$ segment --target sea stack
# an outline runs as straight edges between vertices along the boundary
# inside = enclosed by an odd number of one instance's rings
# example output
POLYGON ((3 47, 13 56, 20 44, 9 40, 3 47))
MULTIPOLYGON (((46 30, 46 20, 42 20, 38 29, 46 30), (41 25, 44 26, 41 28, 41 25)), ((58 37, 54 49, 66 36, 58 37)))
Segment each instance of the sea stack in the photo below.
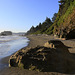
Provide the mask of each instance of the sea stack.
POLYGON ((12 32, 10 31, 3 31, 5 32, 1 32, 2 37, 3 36, 12 35, 12 32))

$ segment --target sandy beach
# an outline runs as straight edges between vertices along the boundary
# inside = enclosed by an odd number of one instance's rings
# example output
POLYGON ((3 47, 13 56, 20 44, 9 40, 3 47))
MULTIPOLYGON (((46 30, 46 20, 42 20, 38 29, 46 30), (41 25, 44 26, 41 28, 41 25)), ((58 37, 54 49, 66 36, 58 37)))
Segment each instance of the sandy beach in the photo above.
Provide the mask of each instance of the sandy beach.
MULTIPOLYGON (((11 67, 12 68, 7 67, 5 68, 0 71, 0 75, 65 75, 67 74, 56 72, 43 72, 31 71, 24 69, 17 68, 11 67)), ((52 36, 40 35, 29 35, 26 37, 28 37, 30 41, 28 46, 26 47, 36 47, 38 45, 43 46, 44 44, 45 43, 50 40, 56 39, 52 36)), ((75 40, 74 39, 72 40, 61 40, 65 45, 69 47, 69 49, 68 49, 70 53, 73 53, 74 55, 75 51, 75 40)), ((9 58, 11 56, 4 58, 0 61, 3 62, 1 63, 8 64, 9 58)), ((69 74, 67 75, 71 75, 73 74, 69 74)), ((73 75, 75 75, 74 73, 73 75)))

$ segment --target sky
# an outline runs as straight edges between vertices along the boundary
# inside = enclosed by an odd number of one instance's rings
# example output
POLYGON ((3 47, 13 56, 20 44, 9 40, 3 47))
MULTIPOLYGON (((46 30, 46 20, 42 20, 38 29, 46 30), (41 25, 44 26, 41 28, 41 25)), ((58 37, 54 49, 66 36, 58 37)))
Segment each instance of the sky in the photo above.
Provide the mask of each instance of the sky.
POLYGON ((50 19, 52 18, 54 13, 57 13, 59 9, 59 5, 58 0, 0 0, 0 32, 5 31, 20 32, 24 32, 28 31, 31 27, 33 24, 34 28, 36 26, 41 22, 41 23, 45 21, 46 17, 49 17, 50 19))

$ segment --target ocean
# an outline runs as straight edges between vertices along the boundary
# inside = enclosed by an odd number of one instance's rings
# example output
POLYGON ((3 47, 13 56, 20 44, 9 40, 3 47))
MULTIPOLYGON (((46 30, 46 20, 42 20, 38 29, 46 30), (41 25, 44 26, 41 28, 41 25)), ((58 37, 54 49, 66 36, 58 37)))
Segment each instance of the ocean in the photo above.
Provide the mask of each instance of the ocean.
MULTIPOLYGON (((11 55, 22 48, 27 46, 28 44, 28 40, 29 42, 28 38, 22 36, 18 36, 14 35, 12 36, 0 36, 0 60, 3 58, 11 55)), ((0 63, 0 67, 1 69, 4 65, 5 64, 0 63)))

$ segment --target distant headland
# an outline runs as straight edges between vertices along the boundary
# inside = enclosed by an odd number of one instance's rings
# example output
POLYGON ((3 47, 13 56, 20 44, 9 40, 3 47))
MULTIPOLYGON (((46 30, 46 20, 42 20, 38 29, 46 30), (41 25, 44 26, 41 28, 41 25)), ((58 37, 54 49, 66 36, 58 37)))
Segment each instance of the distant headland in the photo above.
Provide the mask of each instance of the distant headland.
POLYGON ((10 31, 4 31, 0 33, 0 35, 4 36, 11 35, 12 35, 12 32, 10 31))

